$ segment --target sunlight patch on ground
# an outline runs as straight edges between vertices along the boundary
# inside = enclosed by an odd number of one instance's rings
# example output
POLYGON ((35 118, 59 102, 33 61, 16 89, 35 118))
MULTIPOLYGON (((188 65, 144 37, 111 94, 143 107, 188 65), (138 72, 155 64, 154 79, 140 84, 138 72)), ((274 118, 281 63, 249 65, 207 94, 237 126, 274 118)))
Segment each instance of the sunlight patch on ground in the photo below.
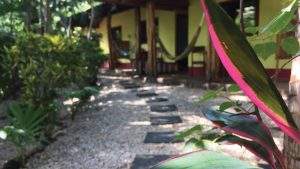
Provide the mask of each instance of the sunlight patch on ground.
POLYGON ((136 126, 150 126, 151 125, 150 121, 132 121, 134 122, 129 122, 129 125, 136 126))
POLYGON ((240 101, 244 102, 248 102, 251 100, 245 95, 233 95, 229 97, 231 99, 235 101, 239 100, 240 101))
POLYGON ((125 105, 134 106, 145 105, 145 101, 143 100, 131 100, 129 101, 124 101, 123 105, 124 104, 125 105))
POLYGON ((66 105, 71 105, 75 104, 79 102, 79 99, 77 98, 72 98, 74 99, 69 99, 64 101, 63 104, 66 105))

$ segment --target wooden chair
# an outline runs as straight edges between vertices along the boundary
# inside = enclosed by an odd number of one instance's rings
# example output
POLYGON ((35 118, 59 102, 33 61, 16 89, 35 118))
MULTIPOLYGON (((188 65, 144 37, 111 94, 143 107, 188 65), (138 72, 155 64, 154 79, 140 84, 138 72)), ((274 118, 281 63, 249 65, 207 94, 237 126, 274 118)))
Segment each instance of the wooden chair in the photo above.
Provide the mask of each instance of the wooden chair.
POLYGON ((191 54, 191 64, 192 72, 192 76, 194 76, 194 69, 193 69, 195 66, 202 65, 205 71, 205 61, 195 61, 194 59, 194 55, 197 54, 202 54, 204 58, 206 57, 207 53, 204 46, 196 46, 192 49, 191 54))

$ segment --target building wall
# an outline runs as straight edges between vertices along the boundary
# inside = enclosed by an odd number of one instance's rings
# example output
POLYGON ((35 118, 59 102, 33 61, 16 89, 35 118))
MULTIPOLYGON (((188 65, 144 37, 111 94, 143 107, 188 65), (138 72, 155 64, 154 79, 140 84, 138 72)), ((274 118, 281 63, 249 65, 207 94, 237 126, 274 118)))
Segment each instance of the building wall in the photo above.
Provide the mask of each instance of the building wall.
MULTIPOLYGON (((159 33, 158 33, 160 38, 161 38, 166 47, 169 52, 173 55, 175 54, 175 12, 170 11, 156 10, 156 16, 158 19, 159 24, 158 22, 159 27, 158 29, 159 33)), ((136 44, 135 33, 135 14, 133 9, 127 11, 112 15, 112 27, 122 26, 122 40, 126 41, 130 41, 130 47, 132 47, 136 44)), ((108 43, 107 20, 108 19, 104 19, 100 24, 100 27, 96 31, 102 34, 102 38, 100 42, 100 46, 103 48, 105 53, 108 54, 109 52, 108 43)), ((146 9, 142 7, 141 12, 141 20, 145 22, 146 16, 146 9)), ((142 45, 143 49, 147 50, 147 44, 142 45)), ((133 53, 130 57, 134 58, 135 56, 133 53)), ((167 62, 171 62, 173 61, 169 61, 166 59, 167 62)))
MULTIPOLYGON (((288 0, 260 0, 259 9, 259 26, 264 26, 274 18, 287 3, 288 0)), ((200 0, 190 0, 189 15, 189 41, 191 41, 199 23, 202 15, 203 11, 201 7, 200 0)), ((199 41, 198 39, 197 46, 206 46, 207 49, 208 47, 208 33, 207 28, 205 23, 201 34, 199 41)), ((276 65, 275 54, 268 59, 266 60, 261 60, 266 69, 275 69, 276 65)), ((203 57, 199 55, 194 59, 199 60, 203 60, 203 57)), ((189 66, 191 66, 191 58, 190 56, 189 62, 189 66)), ((282 60, 284 61, 280 61, 280 65, 281 65, 286 61, 282 60)), ((256 42, 250 41, 253 46, 256 42)), ((218 0, 220 2, 225 1, 227 0, 218 0)), ((290 65, 288 65, 288 68, 290 68, 290 65)))
MULTIPOLYGON (((171 54, 175 55, 176 38, 175 37, 176 26, 175 22, 176 18, 176 12, 172 11, 156 10, 156 17, 158 18, 159 26, 159 37, 161 38, 167 49, 171 54)), ((129 41, 131 47, 136 44, 135 33, 135 18, 134 9, 112 15, 112 27, 121 26, 122 28, 122 40, 129 41)), ((281 9, 286 5, 288 0, 260 0, 259 9, 259 26, 264 26, 276 16, 281 9)), ((190 0, 190 5, 188 9, 188 32, 189 42, 191 41, 195 33, 200 21, 202 14, 203 14, 200 2, 200 0, 190 0)), ((97 31, 102 34, 103 37, 99 45, 104 49, 105 53, 109 53, 107 33, 107 21, 108 20, 104 19, 97 31)), ((197 42, 196 46, 204 46, 208 49, 209 37, 205 21, 200 37, 197 42)), ((261 60, 266 69, 275 70, 276 64, 275 55, 266 60, 261 60)), ((145 20, 146 16, 146 9, 141 7, 141 21, 145 20)), ((199 55, 195 55, 194 60, 197 61, 203 61, 203 56, 199 55)), ((191 56, 189 56, 188 66, 191 67, 191 56)), ((147 50, 147 43, 141 46, 143 49, 147 50)), ((252 45, 261 42, 256 42, 249 40, 252 45)), ((281 65, 286 61, 282 60, 279 65, 281 65)), ((195 67, 201 68, 203 66, 200 65, 195 67)), ((135 58, 134 53, 130 57, 135 58)), ((220 2, 227 0, 218 0, 220 2)), ((289 64, 287 68, 291 68, 289 64)), ((169 61, 166 59, 169 63, 173 61, 169 61)))

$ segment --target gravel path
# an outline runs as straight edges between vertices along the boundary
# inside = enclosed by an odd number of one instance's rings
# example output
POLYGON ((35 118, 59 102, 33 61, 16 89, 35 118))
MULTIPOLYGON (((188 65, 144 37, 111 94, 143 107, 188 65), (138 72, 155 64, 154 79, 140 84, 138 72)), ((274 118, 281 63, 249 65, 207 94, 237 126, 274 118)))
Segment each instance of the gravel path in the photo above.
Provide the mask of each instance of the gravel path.
MULTIPOLYGON (((189 89, 179 86, 162 86, 143 84, 143 90, 151 91, 157 93, 161 97, 169 98, 168 102, 146 104, 146 99, 138 98, 134 89, 130 89, 124 90, 117 81, 121 78, 103 76, 102 79, 105 87, 101 93, 92 104, 90 109, 77 115, 75 121, 69 124, 69 127, 64 131, 66 135, 59 137, 58 140, 46 148, 44 152, 36 155, 29 160, 28 165, 28 169, 129 169, 136 155, 152 154, 159 155, 171 155, 180 153, 184 143, 168 144, 144 144, 143 142, 147 132, 151 132, 174 131, 178 132, 188 129, 197 124, 202 124, 211 128, 211 123, 202 116, 200 109, 196 102, 205 92, 200 89, 189 89), (158 126, 151 126, 149 120, 150 115, 155 115, 155 113, 151 113, 149 107, 152 104, 176 104, 179 110, 165 115, 176 115, 182 117, 183 123, 170 125, 158 126)), ((231 146, 223 149, 236 156, 255 163, 260 162, 257 158, 248 153, 238 146, 231 146)), ((212 102, 208 102, 206 105, 219 103, 221 100, 219 99, 212 102)))

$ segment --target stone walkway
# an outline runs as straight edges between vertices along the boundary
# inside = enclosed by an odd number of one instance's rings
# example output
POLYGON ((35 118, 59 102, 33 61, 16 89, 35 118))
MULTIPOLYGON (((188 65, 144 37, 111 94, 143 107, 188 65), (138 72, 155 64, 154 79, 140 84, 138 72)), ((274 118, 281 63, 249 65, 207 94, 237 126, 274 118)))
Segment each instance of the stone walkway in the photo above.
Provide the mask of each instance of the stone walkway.
MULTIPOLYGON (((179 86, 161 86, 144 84, 137 82, 133 82, 129 79, 117 77, 102 76, 102 80, 105 87, 93 102, 89 110, 78 114, 74 122, 69 123, 69 127, 64 131, 65 135, 61 137, 55 142, 47 147, 45 151, 32 157, 29 161, 28 168, 33 169, 145 169, 173 155, 180 153, 184 145, 183 140, 174 142, 174 136, 179 132, 190 128, 198 124, 202 124, 208 129, 212 126, 210 122, 204 118, 201 112, 201 107, 219 103, 222 100, 218 99, 201 106, 197 105, 196 101, 203 96, 205 92, 200 89, 189 89, 179 86)), ((263 163, 258 159, 243 149, 238 146, 229 146, 223 150, 242 159, 250 161, 254 163, 263 163)), ((278 135, 277 143, 281 141, 281 135, 278 135)))

